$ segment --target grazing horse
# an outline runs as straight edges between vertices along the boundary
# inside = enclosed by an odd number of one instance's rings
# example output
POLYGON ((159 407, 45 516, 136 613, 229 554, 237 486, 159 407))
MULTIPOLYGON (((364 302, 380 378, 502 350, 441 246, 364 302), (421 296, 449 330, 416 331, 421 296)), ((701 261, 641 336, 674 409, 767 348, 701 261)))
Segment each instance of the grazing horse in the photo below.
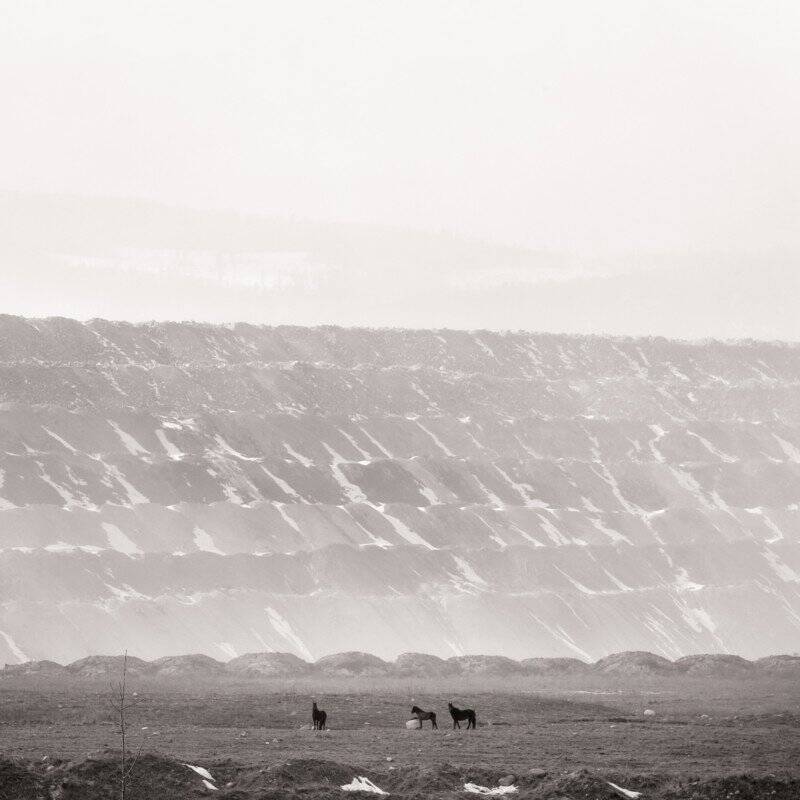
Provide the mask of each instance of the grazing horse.
POLYGON ((422 727, 422 722, 426 720, 430 720, 432 725, 432 729, 438 729, 436 714, 432 711, 424 711, 416 705, 412 707, 411 712, 420 722, 420 730, 422 727))
POLYGON ((449 702, 448 705, 449 711, 453 720, 453 728, 460 728, 459 721, 467 720, 467 730, 471 727, 475 730, 476 724, 476 715, 474 710, 470 709, 459 709, 449 702))
POLYGON ((318 708, 316 702, 313 702, 312 711, 313 730, 326 730, 326 723, 327 715, 325 711, 318 708))

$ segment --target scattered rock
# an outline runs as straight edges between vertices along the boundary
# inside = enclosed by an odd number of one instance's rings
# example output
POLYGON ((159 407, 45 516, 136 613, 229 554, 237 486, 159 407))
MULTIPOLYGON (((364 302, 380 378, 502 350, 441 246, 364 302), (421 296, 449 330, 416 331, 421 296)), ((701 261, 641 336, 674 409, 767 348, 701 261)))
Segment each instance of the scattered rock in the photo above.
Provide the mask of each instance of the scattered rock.
POLYGON ((547 776, 547 770, 540 768, 533 768, 528 771, 528 776, 534 778, 542 778, 547 776))
POLYGON ((498 784, 500 786, 510 786, 515 784, 517 779, 514 774, 509 774, 499 779, 498 784))
POLYGON ((650 717, 655 716, 656 712, 654 710, 650 709, 645 709, 643 713, 644 716, 646 716, 650 717))

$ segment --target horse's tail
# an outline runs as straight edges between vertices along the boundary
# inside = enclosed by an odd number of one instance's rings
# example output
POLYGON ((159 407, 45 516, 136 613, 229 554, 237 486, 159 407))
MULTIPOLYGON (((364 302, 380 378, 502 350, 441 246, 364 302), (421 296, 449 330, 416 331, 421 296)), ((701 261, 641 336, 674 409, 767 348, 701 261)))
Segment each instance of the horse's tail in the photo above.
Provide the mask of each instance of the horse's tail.
POLYGON ((473 711, 471 711, 470 716, 470 721, 472 725, 473 728, 476 728, 476 713, 473 711))

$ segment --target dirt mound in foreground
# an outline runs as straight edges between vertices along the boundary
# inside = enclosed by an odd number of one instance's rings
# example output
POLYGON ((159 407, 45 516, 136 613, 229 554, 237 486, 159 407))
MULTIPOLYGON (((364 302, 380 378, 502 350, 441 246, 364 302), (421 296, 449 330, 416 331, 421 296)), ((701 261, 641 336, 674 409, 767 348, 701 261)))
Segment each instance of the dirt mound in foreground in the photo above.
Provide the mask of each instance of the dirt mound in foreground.
POLYGON ((735 655, 721 654, 698 654, 677 659, 674 663, 680 669, 691 675, 713 676, 720 677, 741 677, 753 672, 753 663, 735 655))
MULTIPOLYGON (((194 800, 206 791, 202 778, 183 764, 160 756, 145 754, 139 758, 126 785, 126 800, 151 800, 158 797, 174 800, 194 800)), ((119 785, 119 758, 113 755, 102 759, 88 759, 48 775, 50 797, 54 800, 105 800, 116 795, 119 785)))
MULTIPOLYGON (((196 800, 201 797, 214 797, 220 800, 325 800, 345 797, 339 788, 360 774, 369 778, 398 800, 422 800, 427 797, 448 800, 466 797, 462 786, 468 781, 493 788, 509 772, 479 765, 455 765, 445 762, 433 765, 401 766, 381 772, 329 760, 297 758, 282 761, 263 767, 227 761, 200 764, 214 776, 216 790, 206 787, 202 777, 179 761, 147 753, 138 760, 126 792, 126 800, 196 800)), ((800 796, 800 778, 753 777, 746 775, 732 775, 704 781, 671 776, 603 774, 585 769, 536 777, 525 772, 516 774, 519 800, 620 800, 620 795, 608 784, 609 780, 629 790, 640 791, 644 800, 794 800, 800 796)), ((78 762, 16 762, 0 758, 0 800, 105 800, 119 795, 119 755, 111 751, 100 758, 91 758, 78 762)))
POLYGON ((661 656, 645 651, 627 651, 610 655, 595 662, 593 670, 601 673, 631 676, 634 675, 669 675, 680 672, 673 662, 661 656))
POLYGON ((278 652, 273 653, 259 652, 244 654, 229 661, 225 667, 229 674, 235 674, 246 676, 294 677, 308 673, 311 669, 309 664, 293 654, 278 652))
POLYGON ((460 670, 459 665, 451 663, 439 657, 423 653, 409 652, 398 655, 393 668, 396 674, 423 677, 439 677, 457 674, 460 670))
POLYGON ((40 784, 36 777, 24 766, 6 759, 0 759, 0 800, 36 800, 41 797, 40 784))
POLYGON ((357 651, 337 653, 322 657, 315 662, 314 667, 318 671, 327 675, 334 675, 342 677, 353 676, 379 676, 391 674, 392 668, 390 664, 371 654, 357 651))

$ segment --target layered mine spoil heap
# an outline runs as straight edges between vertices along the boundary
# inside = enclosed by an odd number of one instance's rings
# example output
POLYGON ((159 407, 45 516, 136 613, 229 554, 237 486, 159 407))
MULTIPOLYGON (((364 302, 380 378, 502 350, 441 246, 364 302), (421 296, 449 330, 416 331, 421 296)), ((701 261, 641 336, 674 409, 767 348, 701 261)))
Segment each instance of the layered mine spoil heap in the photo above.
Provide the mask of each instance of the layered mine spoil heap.
POLYGON ((749 658, 796 650, 800 603, 800 347, 776 343, 705 343, 513 333, 111 323, 1 317, 0 322, 0 663, 42 658, 67 663, 90 654, 128 651, 147 659, 194 652, 225 660, 256 651, 286 651, 309 661, 337 651, 364 651, 392 659, 404 651, 426 651, 442 657, 473 653, 573 657, 591 661, 617 650, 647 650, 674 659, 693 653, 735 652, 749 658))

